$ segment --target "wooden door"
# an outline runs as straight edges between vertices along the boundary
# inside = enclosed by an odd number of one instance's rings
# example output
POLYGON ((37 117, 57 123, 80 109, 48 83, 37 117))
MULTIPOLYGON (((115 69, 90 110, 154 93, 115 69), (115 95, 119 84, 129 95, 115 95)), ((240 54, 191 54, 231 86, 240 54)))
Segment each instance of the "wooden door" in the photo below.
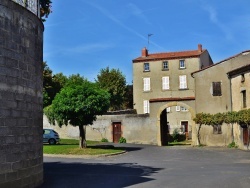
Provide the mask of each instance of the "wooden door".
POLYGON ((121 122, 113 122, 113 141, 114 143, 118 143, 120 138, 121 138, 122 131, 121 130, 121 122))
POLYGON ((188 135, 189 137, 188 132, 188 121, 182 121, 181 124, 184 130, 182 131, 184 132, 186 136, 186 140, 188 140, 188 135))
POLYGON ((243 144, 246 145, 248 144, 249 137, 248 128, 243 128, 243 144))

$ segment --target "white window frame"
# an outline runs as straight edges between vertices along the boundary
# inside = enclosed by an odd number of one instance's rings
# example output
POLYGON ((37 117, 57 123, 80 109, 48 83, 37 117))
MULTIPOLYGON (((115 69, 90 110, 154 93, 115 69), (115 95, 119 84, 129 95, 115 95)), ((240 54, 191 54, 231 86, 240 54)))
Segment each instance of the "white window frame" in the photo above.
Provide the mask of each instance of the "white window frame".
POLYGON ((176 111, 180 111, 180 106, 176 106, 176 111))
POLYGON ((187 89, 187 76, 185 75, 180 75, 179 78, 179 89, 187 89))
POLYGON ((164 70, 168 70, 169 69, 169 65, 168 61, 163 61, 162 64, 162 69, 164 70), (166 63, 167 67, 164 66, 166 63))
POLYGON ((143 78, 143 91, 150 91, 150 79, 148 76, 147 78, 143 78))
POLYGON ((144 70, 145 72, 149 72, 150 71, 150 67, 149 63, 144 63, 143 67, 144 65, 144 70), (146 65, 147 65, 147 66, 146 67, 146 65))
POLYGON ((185 60, 179 60, 179 68, 181 69, 185 69, 186 68, 185 64, 185 60))
POLYGON ((165 76, 163 77, 162 78, 162 90, 169 90, 170 89, 169 80, 169 76, 165 76))
POLYGON ((149 114, 150 112, 149 104, 149 100, 144 100, 143 102, 144 114, 149 114))

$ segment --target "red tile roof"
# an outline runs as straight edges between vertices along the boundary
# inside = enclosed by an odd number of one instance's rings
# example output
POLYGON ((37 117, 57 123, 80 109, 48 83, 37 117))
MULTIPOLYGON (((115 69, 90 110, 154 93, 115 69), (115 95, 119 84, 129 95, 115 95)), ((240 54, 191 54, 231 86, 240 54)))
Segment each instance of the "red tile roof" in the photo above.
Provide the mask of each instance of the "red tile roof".
POLYGON ((172 59, 190 58, 194 57, 198 57, 207 49, 205 49, 201 51, 198 50, 186 51, 173 52, 157 53, 148 54, 146 57, 142 57, 142 56, 137 58, 133 60, 133 63, 149 61, 167 60, 172 59))
POLYGON ((181 97, 176 97, 174 98, 160 98, 150 99, 149 102, 151 103, 155 102, 159 102, 174 101, 182 101, 191 100, 195 100, 195 97, 185 97, 179 98, 181 97))

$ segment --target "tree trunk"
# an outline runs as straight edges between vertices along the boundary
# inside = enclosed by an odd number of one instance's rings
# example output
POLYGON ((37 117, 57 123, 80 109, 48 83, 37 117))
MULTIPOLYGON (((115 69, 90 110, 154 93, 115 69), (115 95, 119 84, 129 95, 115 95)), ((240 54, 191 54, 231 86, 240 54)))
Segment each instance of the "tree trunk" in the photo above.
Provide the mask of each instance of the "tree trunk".
POLYGON ((79 128, 79 148, 86 148, 87 147, 86 140, 86 133, 85 129, 83 125, 80 125, 79 128))
POLYGON ((233 123, 231 123, 232 127, 231 131, 232 131, 231 135, 232 133, 232 142, 234 142, 234 132, 233 123))
POLYGON ((199 124, 198 133, 197 132, 198 142, 199 147, 201 143, 200 140, 200 133, 201 125, 203 124, 199 124))

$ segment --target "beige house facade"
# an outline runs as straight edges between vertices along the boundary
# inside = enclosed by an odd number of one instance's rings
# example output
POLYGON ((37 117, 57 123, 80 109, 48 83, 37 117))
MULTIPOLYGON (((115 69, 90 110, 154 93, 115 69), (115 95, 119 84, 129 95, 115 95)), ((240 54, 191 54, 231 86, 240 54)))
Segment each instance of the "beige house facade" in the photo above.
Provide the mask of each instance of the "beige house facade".
POLYGON ((151 125, 157 127, 157 145, 166 145, 166 135, 171 132, 176 128, 181 132, 185 134, 190 138, 193 136, 192 131, 194 124, 193 119, 195 115, 195 84, 194 79, 191 75, 191 73, 213 64, 211 57, 206 49, 202 49, 202 45, 199 44, 196 50, 160 53, 154 53, 150 54, 146 48, 142 49, 141 56, 133 60, 133 93, 134 107, 138 114, 148 114, 152 118, 157 118, 156 125, 151 125))
MULTIPOLYGON (((230 81, 231 86, 232 104, 232 110, 234 111, 238 111, 250 108, 250 62, 249 60, 248 64, 233 70, 227 73, 230 81)), ((250 131, 248 127, 244 125, 240 125, 234 124, 234 137, 236 141, 239 148, 245 149, 249 149, 249 143, 250 131)))
MULTIPOLYGON (((192 73, 191 75, 195 80, 195 105, 196 113, 208 113, 215 114, 221 112, 237 111, 249 108, 249 94, 249 75, 250 51, 245 51, 240 53, 201 70, 192 73)), ((202 126, 201 131, 201 143, 210 146, 226 146, 232 142, 232 130, 230 126, 226 124, 223 124, 220 132, 214 131, 214 126, 202 126)), ((242 143, 243 135, 242 128, 238 125, 234 125, 233 130, 235 141, 240 148, 245 149, 244 145, 242 143)), ((194 143, 198 140, 193 140, 194 143)), ((196 131, 198 129, 196 126, 196 131)))

